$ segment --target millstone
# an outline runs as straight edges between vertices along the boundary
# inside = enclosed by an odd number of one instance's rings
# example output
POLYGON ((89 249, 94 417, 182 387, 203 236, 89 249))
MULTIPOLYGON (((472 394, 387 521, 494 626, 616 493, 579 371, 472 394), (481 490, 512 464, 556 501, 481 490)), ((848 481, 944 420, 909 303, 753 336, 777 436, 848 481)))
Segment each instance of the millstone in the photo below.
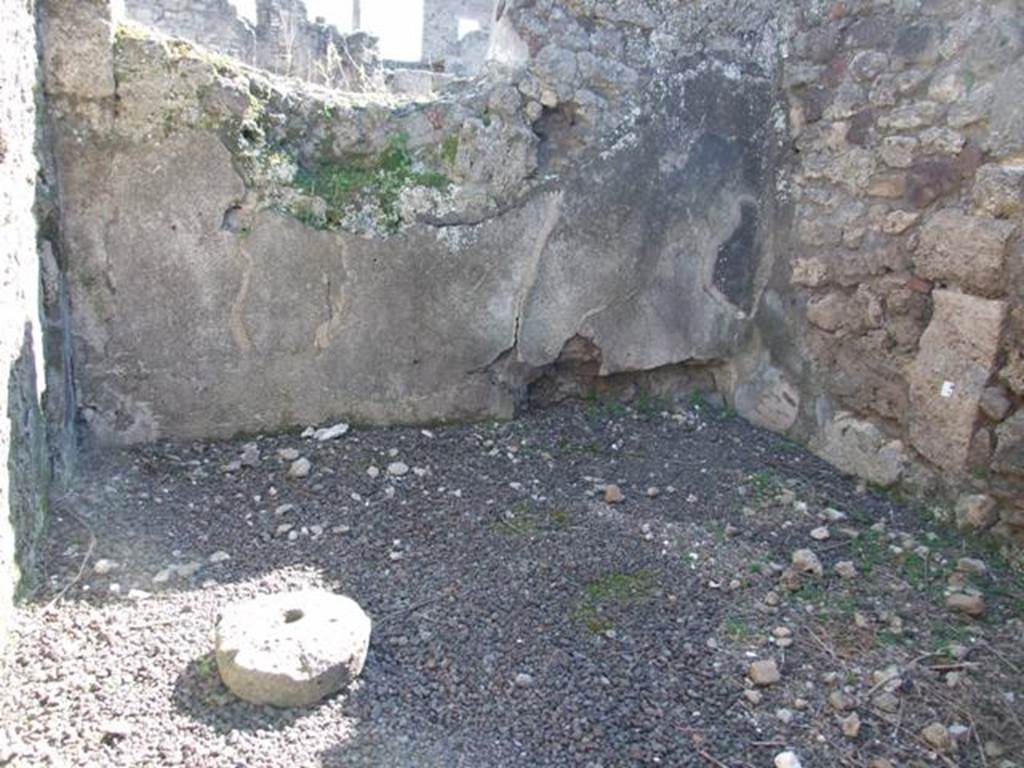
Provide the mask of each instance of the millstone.
POLYGON ((223 608, 216 626, 216 660, 221 679, 234 694, 249 702, 284 707, 308 706, 347 686, 360 674, 366 658, 371 630, 371 620, 353 599, 320 590, 261 596, 223 608))

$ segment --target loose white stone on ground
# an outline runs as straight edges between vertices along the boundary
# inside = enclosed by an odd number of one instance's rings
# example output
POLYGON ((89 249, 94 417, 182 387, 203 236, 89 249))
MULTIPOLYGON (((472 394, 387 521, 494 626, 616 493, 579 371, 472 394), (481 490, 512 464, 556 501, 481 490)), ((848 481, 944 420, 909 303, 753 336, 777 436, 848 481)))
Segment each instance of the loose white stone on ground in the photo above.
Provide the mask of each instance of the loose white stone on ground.
POLYGON ((830 538, 830 532, 827 526, 822 526, 812 530, 810 533, 811 538, 817 541, 823 541, 830 538))
POLYGON ((387 470, 388 474, 395 477, 401 477, 409 473, 409 466, 403 462, 397 461, 398 462, 393 462, 388 465, 387 470))
POLYGON ((261 596, 225 607, 216 626, 216 660, 221 679, 234 694, 249 702, 284 707, 309 706, 349 685, 362 671, 370 641, 371 621, 356 602, 348 597, 321 590, 307 590, 298 592, 261 596))
POLYGON ((335 439, 346 434, 350 430, 350 425, 342 422, 329 427, 318 429, 313 434, 314 439, 320 442, 324 442, 335 439))
POLYGON ((94 563, 94 572, 98 575, 106 575, 116 570, 120 566, 116 561, 105 558, 101 558, 94 563))
POLYGON ((308 476, 311 470, 311 462, 303 456, 292 463, 289 469, 289 476, 296 478, 304 478, 308 476))
POLYGON ((776 754, 774 761, 775 768, 802 768, 802 765, 798 756, 795 752, 790 751, 787 751, 776 754))

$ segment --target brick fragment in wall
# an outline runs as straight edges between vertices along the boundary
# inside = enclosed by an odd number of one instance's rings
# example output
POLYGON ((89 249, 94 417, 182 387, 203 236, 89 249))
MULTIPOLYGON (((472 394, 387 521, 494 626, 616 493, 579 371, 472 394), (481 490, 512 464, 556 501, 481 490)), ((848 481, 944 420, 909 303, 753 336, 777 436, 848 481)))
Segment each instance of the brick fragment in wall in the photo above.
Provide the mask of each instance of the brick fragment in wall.
POLYGON ((910 436, 912 444, 923 456, 936 465, 950 471, 965 470, 968 465, 983 392, 993 373, 999 350, 1007 309, 1007 303, 947 290, 937 290, 933 292, 934 309, 931 321, 921 339, 918 354, 910 369, 910 436))

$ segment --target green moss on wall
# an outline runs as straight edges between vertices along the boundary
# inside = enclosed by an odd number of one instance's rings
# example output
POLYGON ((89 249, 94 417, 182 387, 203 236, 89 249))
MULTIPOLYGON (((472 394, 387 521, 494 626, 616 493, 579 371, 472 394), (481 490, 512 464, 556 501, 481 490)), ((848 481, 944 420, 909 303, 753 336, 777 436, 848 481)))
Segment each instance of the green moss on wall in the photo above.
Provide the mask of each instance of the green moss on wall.
MULTIPOLYGON (((442 173, 431 170, 417 170, 414 158, 409 150, 407 136, 397 135, 390 140, 387 148, 377 156, 352 160, 348 162, 323 162, 312 168, 300 168, 294 179, 294 185, 305 194, 323 200, 326 206, 321 225, 326 228, 338 228, 352 206, 365 202, 375 203, 380 213, 384 229, 389 232, 397 232, 402 222, 399 202, 403 189, 416 186, 445 190, 451 185, 450 179, 442 173)), ((309 210, 295 210, 291 211, 307 223, 315 223, 309 210)))

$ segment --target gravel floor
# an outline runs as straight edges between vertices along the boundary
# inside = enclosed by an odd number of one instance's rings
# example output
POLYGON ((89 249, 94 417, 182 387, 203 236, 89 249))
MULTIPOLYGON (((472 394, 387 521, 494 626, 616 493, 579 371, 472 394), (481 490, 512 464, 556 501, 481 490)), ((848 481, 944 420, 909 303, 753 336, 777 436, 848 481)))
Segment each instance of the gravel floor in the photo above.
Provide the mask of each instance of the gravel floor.
POLYGON ((701 404, 668 411, 644 401, 631 408, 596 401, 544 410, 512 423, 444 428, 356 430, 327 443, 292 435, 210 444, 169 444, 89 458, 75 491, 58 502, 47 545, 47 583, 18 613, 14 651, 2 671, 0 765, 121 766, 771 766, 777 753, 792 748, 806 766, 1011 765, 1024 750, 1024 645, 1024 583, 980 542, 969 545, 889 498, 865 491, 798 447, 701 404), (352 689, 308 710, 282 711, 242 704, 221 685, 211 655, 211 630, 219 607, 244 596, 314 585, 355 597, 375 621, 365 673, 352 689), (988 573, 974 577, 988 609, 980 621, 952 614, 942 593, 961 556, 984 557, 988 573), (794 549, 815 549, 826 575, 796 578, 784 571, 794 549), (756 659, 776 659, 780 682, 755 690, 747 670, 756 659), (950 729, 951 744, 938 749, 920 734, 933 721, 950 729), (288 476, 295 455, 312 462, 307 478, 288 476), (843 580, 832 570, 839 560, 853 563, 858 575, 843 580), (622 503, 606 503, 604 486, 614 483, 624 493, 622 503))

